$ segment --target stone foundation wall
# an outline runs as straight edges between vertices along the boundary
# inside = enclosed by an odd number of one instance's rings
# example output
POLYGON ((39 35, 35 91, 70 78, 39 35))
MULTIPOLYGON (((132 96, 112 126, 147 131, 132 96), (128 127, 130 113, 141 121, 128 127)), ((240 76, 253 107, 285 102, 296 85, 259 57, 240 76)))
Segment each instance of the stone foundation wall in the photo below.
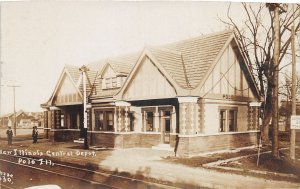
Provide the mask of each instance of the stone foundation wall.
POLYGON ((224 150, 257 145, 258 143, 259 132, 246 132, 246 133, 224 134, 215 135, 201 136, 186 137, 179 136, 179 140, 177 150, 177 152, 176 152, 178 156, 190 156, 197 155, 202 152, 216 151, 220 150, 224 150))

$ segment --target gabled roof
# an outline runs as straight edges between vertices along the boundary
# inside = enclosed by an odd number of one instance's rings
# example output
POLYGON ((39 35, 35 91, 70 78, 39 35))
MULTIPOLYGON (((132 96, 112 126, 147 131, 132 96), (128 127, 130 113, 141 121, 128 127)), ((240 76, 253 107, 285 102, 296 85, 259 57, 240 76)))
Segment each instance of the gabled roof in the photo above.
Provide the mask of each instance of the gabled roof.
MULTIPOLYGON (((230 29, 229 31, 225 31, 208 35, 206 35, 174 43, 163 46, 164 48, 181 53, 184 66, 185 70, 185 76, 187 79, 188 84, 189 82, 189 87, 194 88, 204 79, 205 75, 213 62, 231 36, 233 38, 233 33, 230 29)), ((174 66, 171 68, 178 69, 182 69, 178 66, 174 66)))
MULTIPOLYGON (((144 58, 147 57, 153 62, 175 90, 178 96, 185 95, 199 95, 199 90, 205 82, 213 68, 227 47, 234 41, 236 41, 233 30, 225 31, 202 36, 178 42, 156 47, 146 47, 142 53, 135 53, 123 56, 115 57, 87 65, 91 69, 87 74, 93 86, 93 90, 87 86, 87 90, 96 93, 92 93, 88 96, 93 99, 98 98, 116 97, 117 93, 122 93, 125 89, 135 73, 138 69, 137 68, 144 58), (121 75, 128 76, 126 82, 121 88, 107 89, 102 90, 100 79, 108 65, 114 70, 117 75, 121 75)), ((244 60, 246 69, 244 70, 248 80, 252 89, 258 94, 254 79, 248 67, 246 57, 242 54, 241 56, 244 60)), ((68 74, 76 84, 80 78, 80 72, 78 67, 72 66, 67 66, 66 68, 68 74)), ((238 47, 238 53, 242 53, 238 47)), ((82 85, 81 83, 79 91, 81 91, 82 85)))
POLYGON ((68 72, 71 77, 71 79, 75 82, 73 83, 77 83, 80 78, 81 72, 79 71, 79 67, 71 65, 65 65, 64 69, 68 72))
MULTIPOLYGON (((209 70, 211 69, 213 65, 223 53, 225 49, 230 43, 234 37, 234 33, 230 30, 194 38, 157 47, 146 47, 146 52, 148 51, 150 53, 145 53, 140 56, 147 56, 160 67, 161 65, 160 71, 164 71, 168 72, 164 74, 172 85, 177 92, 177 95, 198 95, 196 94, 191 94, 195 91, 192 90, 200 86, 209 74, 209 70), (168 79, 168 75, 170 78, 168 79), (172 83, 175 82, 176 84, 172 83), (179 90, 178 85, 180 88, 179 90)), ((124 84, 123 88, 127 87, 129 80, 132 76, 129 76, 126 83, 124 84)), ((132 72, 137 71, 136 67, 139 65, 135 66, 132 71, 130 75, 136 74, 132 72)), ((120 94, 122 91, 124 89, 121 89, 120 94)), ((138 64, 141 62, 136 62, 138 64)), ((141 57, 138 59, 141 60, 141 57)))
POLYGON ((129 74, 137 60, 138 60, 140 53, 132 53, 130 54, 124 55, 122 56, 109 58, 105 60, 105 64, 104 65, 99 73, 98 77, 102 77, 103 72, 110 66, 113 69, 117 76, 119 75, 123 75, 127 76, 129 74))
POLYGON ((54 103, 52 102, 58 90, 64 76, 68 77, 71 81, 71 82, 76 89, 79 95, 82 97, 82 95, 79 89, 76 85, 76 84, 80 78, 81 72, 80 74, 79 67, 69 65, 65 65, 57 83, 53 92, 51 96, 47 102, 42 104, 41 105, 42 108, 45 108, 52 105, 54 103))
MULTIPOLYGON (((185 95, 199 95, 199 90, 205 82, 215 65, 223 54, 225 50, 229 45, 233 45, 237 52, 243 60, 243 67, 245 67, 244 71, 250 86, 256 96, 259 98, 259 93, 253 76, 250 71, 246 57, 245 57, 237 44, 233 30, 227 30, 220 32, 202 36, 157 47, 146 47, 145 53, 140 56, 144 56, 148 56, 162 72, 167 72, 163 74, 176 91, 178 96, 185 95)), ((132 77, 131 77, 137 69, 135 69, 138 65, 135 65, 126 82, 122 88, 126 88, 132 77)), ((120 98, 119 93, 115 98, 120 98)), ((126 89, 121 89, 120 92, 121 93, 126 89)), ((142 61, 142 57, 138 58, 142 61)))
MULTIPOLYGON (((16 112, 16 117, 17 117, 23 113, 27 115, 23 110, 20 110, 16 112)), ((7 114, 6 114, 0 117, 10 117, 14 116, 14 113, 9 113, 7 114)))
POLYGON ((183 88, 188 88, 190 87, 189 82, 186 77, 185 65, 183 59, 182 55, 180 52, 169 50, 170 49, 161 48, 147 47, 148 50, 155 56, 157 60, 164 68, 177 83, 183 88))
MULTIPOLYGON (((132 54, 127 54, 122 56, 109 58, 106 61, 105 65, 101 67, 101 72, 100 70, 93 84, 95 88, 96 92, 96 93, 91 94, 90 98, 102 98, 113 97, 119 90, 119 88, 102 89, 102 82, 99 81, 102 77, 105 70, 110 66, 115 72, 117 76, 127 76, 130 72, 138 59, 140 54, 138 53, 130 53, 132 54)), ((101 64, 103 65, 103 61, 101 64)))
MULTIPOLYGON (((92 93, 92 89, 95 90, 96 90, 95 87, 95 82, 98 72, 93 70, 88 70, 86 73, 87 80, 86 83, 86 90, 87 96, 91 94, 92 93)), ((83 88, 82 77, 80 77, 81 80, 79 81, 80 83, 79 89, 82 94, 83 88)))

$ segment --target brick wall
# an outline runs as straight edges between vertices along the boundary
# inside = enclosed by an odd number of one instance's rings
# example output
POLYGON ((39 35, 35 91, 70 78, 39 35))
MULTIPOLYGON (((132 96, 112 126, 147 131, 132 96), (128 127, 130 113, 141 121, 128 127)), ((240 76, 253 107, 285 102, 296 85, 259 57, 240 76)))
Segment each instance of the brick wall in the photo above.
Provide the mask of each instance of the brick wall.
POLYGON ((204 119, 205 111, 204 104, 204 100, 201 98, 198 102, 198 121, 199 131, 200 133, 204 133, 204 125, 205 123, 204 124, 205 117, 204 119))
POLYGON ((248 109, 248 119, 247 117, 248 125, 248 130, 253 130, 258 129, 258 125, 259 113, 259 109, 258 107, 254 107, 250 106, 248 109))
POLYGON ((64 142, 73 142, 75 140, 79 139, 80 131, 78 130, 54 130, 56 131, 51 130, 50 133, 50 139, 51 141, 64 142))
POLYGON ((256 145, 258 140, 258 133, 256 132, 248 132, 246 133, 227 134, 213 135, 204 136, 186 137, 180 137, 179 135, 179 141, 177 150, 177 154, 180 156, 189 156, 196 155, 202 152, 214 151, 230 149, 249 146, 256 145))
POLYGON ((143 134, 139 133, 127 134, 104 133, 89 133, 88 135, 90 143, 90 145, 95 146, 101 147, 118 148, 123 148, 144 147, 149 148, 151 147, 159 144, 160 142, 160 134, 143 134))

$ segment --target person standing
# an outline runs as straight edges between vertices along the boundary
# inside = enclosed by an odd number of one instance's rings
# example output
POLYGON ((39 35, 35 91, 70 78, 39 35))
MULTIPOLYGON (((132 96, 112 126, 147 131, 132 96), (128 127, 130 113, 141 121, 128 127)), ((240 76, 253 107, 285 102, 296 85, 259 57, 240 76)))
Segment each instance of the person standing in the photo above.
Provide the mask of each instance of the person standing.
POLYGON ((32 133, 33 143, 37 143, 38 135, 38 131, 36 126, 34 126, 33 129, 32 133))
POLYGON ((7 135, 8 145, 12 145, 12 144, 13 130, 12 132, 11 127, 8 127, 8 129, 6 133, 7 135))

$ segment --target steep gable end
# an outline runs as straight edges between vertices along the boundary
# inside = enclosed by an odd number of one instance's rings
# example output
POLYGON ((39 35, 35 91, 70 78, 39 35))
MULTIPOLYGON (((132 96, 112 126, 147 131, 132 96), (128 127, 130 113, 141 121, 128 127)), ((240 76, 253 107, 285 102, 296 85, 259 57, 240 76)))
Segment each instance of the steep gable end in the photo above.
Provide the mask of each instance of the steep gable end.
POLYGON ((163 75, 161 71, 155 65, 147 56, 145 56, 139 66, 135 73, 129 82, 129 83, 125 90, 124 90, 122 98, 125 100, 149 99, 165 98, 169 98, 176 97, 176 92, 172 85, 169 82, 163 75))
POLYGON ((54 94, 52 104, 59 106, 60 105, 79 104, 83 103, 82 102, 82 98, 81 95, 71 79, 70 78, 66 72, 65 72, 62 77, 58 86, 55 93, 54 94))
POLYGON ((107 64, 104 69, 102 73, 101 72, 101 77, 103 78, 107 78, 116 77, 117 75, 117 74, 114 70, 110 64, 107 64))
POLYGON ((200 93, 203 98, 210 94, 220 94, 227 98, 236 96, 240 97, 255 98, 255 94, 251 85, 253 81, 249 77, 245 76, 245 74, 249 75, 248 71, 245 67, 245 63, 243 59, 238 57, 237 52, 233 48, 230 43, 224 51, 220 58, 214 66, 201 88, 200 93))

